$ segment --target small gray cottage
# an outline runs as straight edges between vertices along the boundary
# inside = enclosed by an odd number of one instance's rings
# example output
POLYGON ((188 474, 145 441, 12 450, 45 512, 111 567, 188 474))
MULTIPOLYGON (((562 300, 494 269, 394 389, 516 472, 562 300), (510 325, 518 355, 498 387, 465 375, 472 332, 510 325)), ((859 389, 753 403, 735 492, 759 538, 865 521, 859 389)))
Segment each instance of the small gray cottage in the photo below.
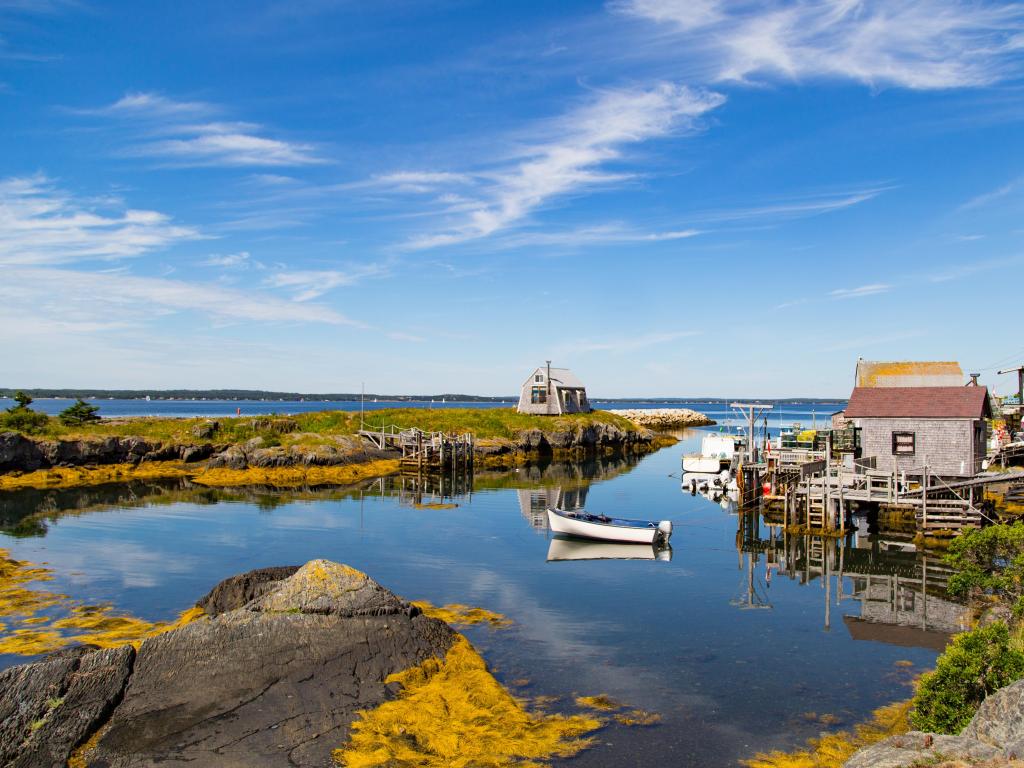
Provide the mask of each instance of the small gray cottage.
POLYGON ((987 387, 974 386, 863 387, 854 388, 844 415, 861 429, 862 455, 866 458, 875 457, 878 469, 905 472, 910 475, 921 474, 926 464, 931 475, 951 478, 972 476, 981 470, 981 463, 986 454, 987 418, 992 416, 987 387))
POLYGON ((538 367, 522 385, 521 394, 517 409, 521 413, 540 415, 556 415, 574 413, 586 413, 591 411, 584 384, 569 370, 564 368, 552 368, 549 363, 544 367, 538 367))

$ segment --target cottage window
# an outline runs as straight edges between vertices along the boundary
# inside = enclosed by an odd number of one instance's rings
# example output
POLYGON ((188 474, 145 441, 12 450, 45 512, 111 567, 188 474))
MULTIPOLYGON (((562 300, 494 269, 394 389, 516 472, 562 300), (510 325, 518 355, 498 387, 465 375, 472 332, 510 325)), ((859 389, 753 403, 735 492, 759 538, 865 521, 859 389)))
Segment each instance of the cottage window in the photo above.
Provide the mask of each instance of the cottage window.
POLYGON ((545 404, 547 401, 547 391, 546 387, 540 386, 534 386, 531 390, 531 404, 545 404))
POLYGON ((543 382, 544 378, 543 374, 536 374, 535 377, 535 382, 543 382))
POLYGON ((892 432, 892 454, 898 456, 902 455, 911 456, 915 454, 915 450, 916 436, 914 432, 892 432))

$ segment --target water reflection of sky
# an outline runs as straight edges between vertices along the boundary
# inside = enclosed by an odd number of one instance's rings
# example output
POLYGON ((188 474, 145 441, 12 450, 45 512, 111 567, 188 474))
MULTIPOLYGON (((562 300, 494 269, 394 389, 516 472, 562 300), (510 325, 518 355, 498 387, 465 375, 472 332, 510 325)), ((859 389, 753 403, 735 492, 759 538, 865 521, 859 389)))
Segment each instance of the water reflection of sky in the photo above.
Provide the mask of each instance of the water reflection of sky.
MULTIPOLYGON (((108 511, 56 518, 45 537, 0 540, 17 558, 50 563, 57 575, 50 587, 87 602, 112 602, 120 609, 148 619, 167 619, 190 605, 221 578, 256 567, 301 563, 317 556, 350 563, 407 598, 481 605, 507 614, 516 624, 507 631, 475 629, 468 633, 504 681, 530 680, 522 695, 606 694, 663 715, 665 724, 653 729, 610 728, 602 733, 599 747, 575 759, 580 766, 643 765, 729 765, 758 749, 795 744, 825 727, 808 721, 805 712, 833 713, 850 725, 879 705, 906 695, 908 674, 893 663, 910 659, 919 669, 934 660, 935 651, 853 639, 841 617, 862 610, 855 600, 835 601, 836 579, 830 584, 831 629, 824 629, 825 592, 821 578, 804 585, 777 574, 765 585, 763 555, 755 568, 760 598, 772 607, 760 610, 740 610, 747 588, 746 555, 737 554, 737 518, 702 497, 680 492, 679 455, 697 444, 693 438, 643 460, 635 468, 589 487, 588 509, 675 521, 672 562, 641 560, 547 562, 548 538, 524 519, 516 490, 477 491, 450 510, 418 509, 390 498, 293 501, 269 510, 251 502, 208 504, 185 503, 108 511)), ((844 578, 844 593, 853 592, 853 579, 844 578)))

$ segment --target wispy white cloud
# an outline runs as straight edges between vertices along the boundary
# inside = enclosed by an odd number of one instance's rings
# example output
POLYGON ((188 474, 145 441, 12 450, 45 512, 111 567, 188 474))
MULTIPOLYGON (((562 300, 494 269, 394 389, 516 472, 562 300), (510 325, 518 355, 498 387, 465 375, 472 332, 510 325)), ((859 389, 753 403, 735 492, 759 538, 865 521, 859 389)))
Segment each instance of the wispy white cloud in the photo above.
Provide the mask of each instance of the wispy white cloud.
POLYGON ((688 229, 648 232, 640 231, 617 225, 602 225, 563 231, 527 231, 509 234, 490 247, 511 248, 545 246, 580 247, 589 245, 664 242, 688 239, 700 235, 702 230, 688 229))
POLYGON ((336 325, 361 325, 329 307, 293 302, 259 292, 237 290, 211 284, 130 275, 122 272, 91 272, 67 269, 18 267, 5 269, 0 291, 4 313, 49 322, 85 324, 108 321, 112 315, 127 323, 142 324, 160 315, 182 312, 190 312, 225 320, 240 320, 273 323, 312 323, 336 325))
POLYGON ((962 279, 979 273, 1019 266, 1024 260, 1024 256, 1019 255, 1010 257, 950 265, 944 268, 932 269, 925 276, 930 282, 939 283, 962 279))
POLYGON ((1019 190, 1024 189, 1024 176, 1020 176, 1007 183, 988 192, 975 196, 960 206, 958 210, 963 211, 984 207, 994 202, 1007 197, 1019 190))
POLYGON ((469 174, 429 171, 399 171, 376 175, 366 182, 360 183, 359 186, 367 186, 378 187, 400 192, 421 193, 432 191, 442 187, 447 188, 453 185, 465 185, 474 183, 475 179, 469 174))
POLYGON ((201 262, 201 266, 215 267, 227 269, 247 270, 251 268, 262 270, 266 268, 264 264, 251 258, 251 254, 245 251, 229 254, 212 254, 201 262))
POLYGON ((698 222, 714 222, 737 221, 756 219, 786 219, 799 218, 838 211, 871 200, 892 187, 886 186, 873 186, 860 188, 820 193, 768 203, 764 205, 698 212, 688 218, 698 222))
POLYGON ((446 230, 416 237, 408 243, 411 249, 424 249, 460 243, 488 236, 520 223, 535 210, 555 199, 585 188, 613 184, 632 177, 628 171, 612 171, 607 167, 622 159, 625 146, 694 129, 698 118, 723 103, 724 96, 669 83, 661 83, 648 89, 614 90, 601 93, 590 103, 570 112, 545 127, 543 138, 525 144, 509 161, 480 174, 482 183, 469 202, 459 201, 460 216, 446 230))
POLYGON ((417 343, 421 343, 426 341, 423 337, 399 331, 395 331, 386 333, 388 338, 398 341, 403 341, 417 343))
POLYGON ((926 336, 927 332, 920 330, 910 330, 887 335, 874 335, 846 338, 821 348, 821 351, 837 351, 875 347, 895 342, 926 336))
POLYGON ((848 289, 842 288, 833 290, 828 294, 835 299, 848 299, 864 297, 889 292, 893 286, 889 284, 875 283, 848 289))
POLYGON ((680 57, 701 56, 712 59, 718 80, 748 80, 759 75, 799 79, 827 77, 850 79, 872 85, 888 84, 917 89, 928 89, 986 85, 1021 74, 1020 50, 1024 50, 1024 5, 1017 2, 974 2, 970 0, 774 0, 764 3, 738 3, 727 0, 617 0, 610 5, 619 12, 646 19, 670 30, 680 38, 675 50, 680 57))
POLYGON ((701 335, 702 331, 692 330, 679 330, 681 331, 658 332, 625 337, 617 337, 598 340, 581 340, 565 343, 558 346, 556 350, 559 357, 566 357, 573 353, 578 354, 596 352, 622 353, 664 344, 690 337, 701 335))
POLYGON ((209 165, 232 166, 291 166, 317 164, 326 162, 314 154, 312 145, 289 142, 236 132, 224 132, 221 126, 193 126, 197 135, 186 138, 171 139, 139 144, 124 153, 133 156, 162 158, 179 165, 198 166, 209 165))
POLYGON ((350 286, 366 278, 384 276, 388 271, 386 266, 379 264, 353 265, 347 270, 283 270, 272 273, 264 280, 264 284, 271 287, 291 290, 295 301, 304 302, 321 296, 337 287, 350 286))
POLYGON ((200 101, 177 101, 161 94, 148 92, 132 92, 113 103, 99 108, 73 110, 78 114, 130 121, 142 130, 120 153, 126 156, 155 158, 174 166, 253 166, 276 167, 313 165, 326 162, 313 145, 260 135, 263 126, 248 122, 202 119, 221 114, 223 110, 214 104, 200 101), (169 137, 154 140, 150 138, 154 133, 169 137))
POLYGON ((55 264, 87 260, 111 260, 137 256, 162 249, 179 242, 201 238, 201 234, 194 228, 174 224, 169 216, 155 211, 129 209, 106 214, 93 211, 90 201, 76 200, 43 175, 0 179, 0 263, 28 265, 55 264))
POLYGON ((77 114, 93 115, 129 116, 148 119, 159 118, 195 118, 216 114, 219 110, 214 104, 201 101, 178 101, 154 92, 129 92, 113 103, 100 107, 69 110, 77 114))

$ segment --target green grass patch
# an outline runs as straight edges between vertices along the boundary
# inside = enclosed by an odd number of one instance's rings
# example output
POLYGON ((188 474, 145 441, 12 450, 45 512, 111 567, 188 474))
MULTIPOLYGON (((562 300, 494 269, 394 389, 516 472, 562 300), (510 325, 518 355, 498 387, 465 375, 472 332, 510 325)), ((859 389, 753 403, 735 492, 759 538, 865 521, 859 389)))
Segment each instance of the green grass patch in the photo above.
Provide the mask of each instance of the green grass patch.
MULTIPOLYGON (((156 441, 198 443, 238 443, 261 436, 265 445, 318 444, 310 435, 339 436, 356 434, 360 427, 360 413, 348 411, 321 411, 285 416, 271 414, 213 419, 218 425, 217 431, 200 438, 193 432, 212 420, 204 418, 158 418, 154 417, 115 419, 80 425, 64 425, 56 418, 50 418, 33 436, 68 440, 135 436, 156 441)), ((517 413, 514 408, 469 408, 451 409, 398 408, 371 411, 365 414, 366 428, 377 429, 393 425, 403 428, 418 428, 427 432, 472 433, 479 439, 512 438, 522 432, 536 429, 547 432, 572 431, 592 425, 610 425, 625 430, 636 430, 637 426, 626 418, 602 411, 561 416, 537 416, 517 413)))

